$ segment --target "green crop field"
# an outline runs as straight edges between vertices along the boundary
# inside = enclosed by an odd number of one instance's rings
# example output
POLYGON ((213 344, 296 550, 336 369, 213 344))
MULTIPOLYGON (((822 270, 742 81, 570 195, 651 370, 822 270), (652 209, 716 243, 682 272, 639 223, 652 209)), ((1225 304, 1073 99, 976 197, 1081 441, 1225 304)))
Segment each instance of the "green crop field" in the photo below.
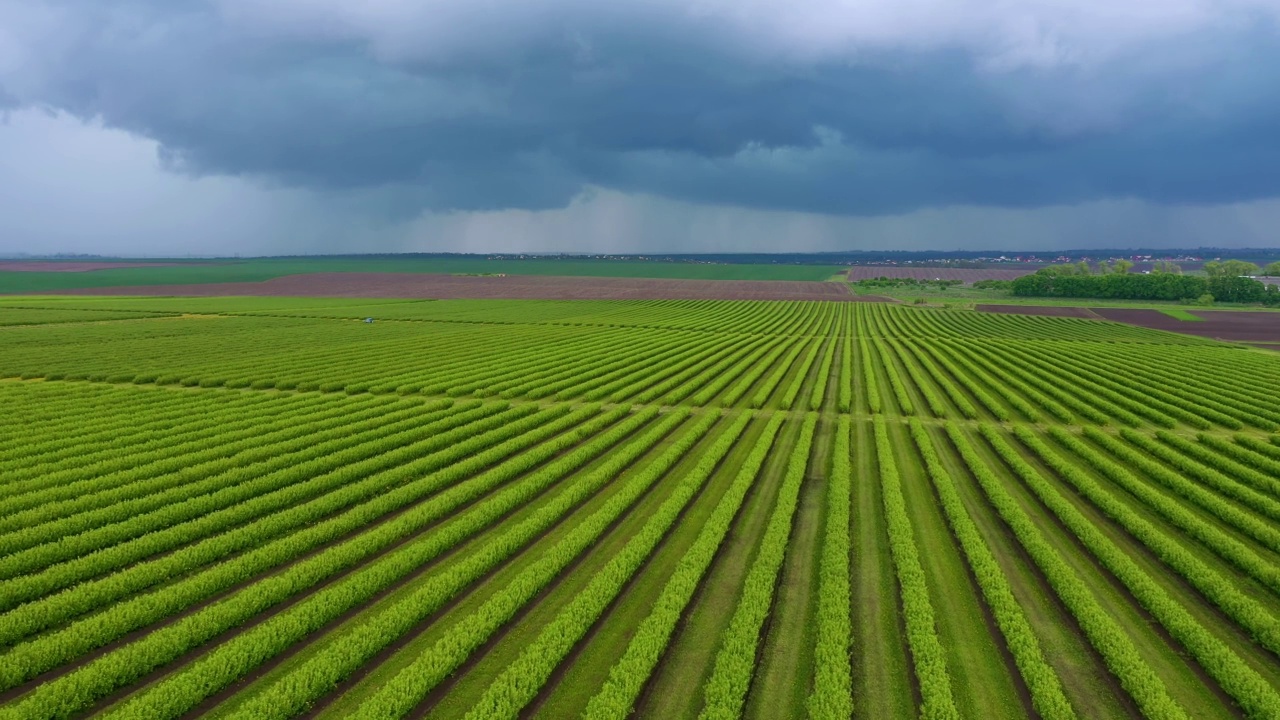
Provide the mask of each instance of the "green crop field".
POLYGON ((1008 315, 880 303, 709 301, 418 301, 267 298, 84 298, 0 297, 0 718, 626 718, 1280 718, 1280 354, 1093 319, 1008 315))
POLYGON ((268 259, 192 261, 176 260, 190 264, 104 269, 87 272, 60 272, 0 271, 0 293, 55 292, 60 290, 109 287, 240 282, 258 282, 294 274, 345 272, 542 275, 719 280, 759 280, 826 281, 844 268, 833 266, 773 264, 720 264, 683 262, 561 259, 406 258, 390 260, 330 257, 309 259, 268 259))

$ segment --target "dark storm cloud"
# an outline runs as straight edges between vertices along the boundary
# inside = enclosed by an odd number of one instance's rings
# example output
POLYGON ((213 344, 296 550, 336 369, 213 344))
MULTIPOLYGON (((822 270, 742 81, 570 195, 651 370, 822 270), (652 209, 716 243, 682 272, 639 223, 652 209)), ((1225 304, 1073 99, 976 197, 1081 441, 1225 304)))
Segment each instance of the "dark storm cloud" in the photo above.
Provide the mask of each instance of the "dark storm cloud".
MULTIPOLYGON (((969 5, 936 1, 941 19, 903 24, 875 14, 834 36, 823 25, 836 6, 817 0, 795 6, 814 20, 790 27, 791 15, 744 28, 727 14, 691 15, 678 3, 623 4, 608 12, 572 2, 495 3, 479 16, 467 4, 378 2, 368 16, 332 2, 173 2, 0 4, 0 20, 10 21, 8 61, 0 43, 0 105, 33 105, 62 110, 155 140, 167 167, 183 173, 251 176, 285 186, 337 191, 392 187, 387 206, 408 215, 427 209, 494 210, 560 208, 589 185, 701 203, 853 215, 880 215, 955 204, 1016 208, 1120 198, 1166 203, 1237 202, 1280 195, 1280 45, 1266 22, 1203 25, 1196 14, 1156 38, 1123 27, 1105 48, 1059 47, 1040 38, 1009 49, 1010 37, 979 29, 939 37, 948 10, 969 5)), ((1063 43, 1090 33, 1068 27, 1063 43)), ((1244 3, 1251 14, 1269 5, 1244 3)))

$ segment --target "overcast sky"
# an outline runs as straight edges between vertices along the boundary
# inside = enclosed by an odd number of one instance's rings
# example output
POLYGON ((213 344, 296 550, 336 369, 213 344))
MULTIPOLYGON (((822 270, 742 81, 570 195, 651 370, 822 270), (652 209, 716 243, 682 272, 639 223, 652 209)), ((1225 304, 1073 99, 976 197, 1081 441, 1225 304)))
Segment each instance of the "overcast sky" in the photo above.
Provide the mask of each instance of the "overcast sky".
POLYGON ((1280 0, 183 0, 0 0, 0 252, 78 252, 153 255, 398 251, 512 252, 814 251, 844 249, 1000 249, 1111 246, 1280 246, 1280 0))

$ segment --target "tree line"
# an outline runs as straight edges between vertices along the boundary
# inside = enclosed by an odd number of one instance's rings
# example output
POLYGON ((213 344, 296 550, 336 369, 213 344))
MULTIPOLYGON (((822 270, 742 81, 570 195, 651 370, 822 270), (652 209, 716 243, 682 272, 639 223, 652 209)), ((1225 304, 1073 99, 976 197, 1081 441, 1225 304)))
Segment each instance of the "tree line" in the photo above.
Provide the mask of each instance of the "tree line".
POLYGON ((1118 259, 1114 264, 1100 263, 1095 270, 1086 262, 1048 267, 1013 281, 1010 288, 1014 296, 1186 301, 1191 300, 1206 304, 1216 301, 1238 303, 1258 303, 1268 305, 1280 305, 1280 287, 1266 284, 1254 278, 1259 275, 1280 276, 1280 262, 1272 263, 1262 270, 1254 263, 1237 260, 1205 262, 1203 276, 1182 274, 1181 269, 1174 263, 1158 263, 1150 273, 1131 273, 1132 263, 1118 259))

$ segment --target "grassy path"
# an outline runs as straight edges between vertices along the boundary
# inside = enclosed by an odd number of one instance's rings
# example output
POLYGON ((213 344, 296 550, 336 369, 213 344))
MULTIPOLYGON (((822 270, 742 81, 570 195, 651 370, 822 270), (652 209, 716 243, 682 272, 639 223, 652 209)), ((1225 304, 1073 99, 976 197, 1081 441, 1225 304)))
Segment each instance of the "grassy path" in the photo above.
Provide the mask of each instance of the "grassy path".
MULTIPOLYGON (((685 619, 668 646, 667 653, 637 705, 637 717, 686 718, 695 717, 701 709, 703 684, 711 672, 721 635, 733 612, 743 582, 772 509, 786 466, 786 452, 772 452, 762 472, 755 488, 686 613, 685 619)), ((781 431, 776 448, 786 448, 795 443, 800 427, 799 420, 793 420, 781 431)))
POLYGON ((590 699, 604 685, 611 669, 625 651, 635 629, 647 616, 672 573, 733 480, 737 469, 751 450, 764 428, 766 420, 756 420, 744 433, 699 497, 694 502, 645 567, 574 655, 565 662, 569 665, 545 692, 539 702, 526 710, 525 715, 549 720, 580 716, 590 699))
POLYGON ((888 542, 870 422, 856 422, 854 426, 854 475, 852 493, 854 523, 852 596, 854 609, 853 628, 855 717, 873 720, 914 716, 917 703, 912 686, 912 673, 906 653, 906 640, 899 611, 898 594, 888 542))
MULTIPOLYGON (((1170 694, 1186 711, 1190 717, 1201 718, 1232 717, 1227 699, 1212 689, 1212 683, 1141 607, 1118 580, 1098 564, 1078 540, 1047 510, 1027 487, 1011 481, 1007 486, 1021 502, 1025 510, 1032 516, 1048 541, 1055 546, 1063 558, 1082 578, 1108 613, 1125 628, 1145 662, 1165 684, 1170 694)), ((1118 532, 1094 509, 1077 496, 1064 492, 1065 496, 1081 511, 1097 520, 1114 539, 1118 532)), ((1052 472, 1024 452, 1024 457, 1047 479, 1062 492, 1065 488, 1052 472)))
POLYGON ((825 421, 819 424, 811 455, 809 474, 802 488, 786 559, 781 575, 755 681, 748 696, 745 717, 765 720, 783 715, 791 717, 803 716, 813 674, 814 619, 818 583, 817 564, 826 488, 825 480, 829 465, 834 422, 825 421))
POLYGON ((958 709, 963 717, 1016 718, 1025 714, 1011 670, 1011 664, 997 644, 1000 636, 983 605, 979 591, 969 575, 966 561, 956 545, 904 426, 894 425, 893 430, 903 490, 926 575, 940 638, 947 652, 947 664, 958 709))
MULTIPOLYGON (((1068 611, 1059 601, 1005 524, 991 508, 962 461, 957 457, 944 432, 934 431, 933 438, 941 460, 949 470, 968 512, 1009 581, 1013 592, 1038 638, 1047 661, 1054 668, 1068 699, 1081 716, 1101 720, 1130 717, 1137 711, 1106 669, 1101 658, 1088 643, 1068 611)), ((973 442, 973 446, 986 460, 989 467, 999 462, 984 444, 973 442)))

